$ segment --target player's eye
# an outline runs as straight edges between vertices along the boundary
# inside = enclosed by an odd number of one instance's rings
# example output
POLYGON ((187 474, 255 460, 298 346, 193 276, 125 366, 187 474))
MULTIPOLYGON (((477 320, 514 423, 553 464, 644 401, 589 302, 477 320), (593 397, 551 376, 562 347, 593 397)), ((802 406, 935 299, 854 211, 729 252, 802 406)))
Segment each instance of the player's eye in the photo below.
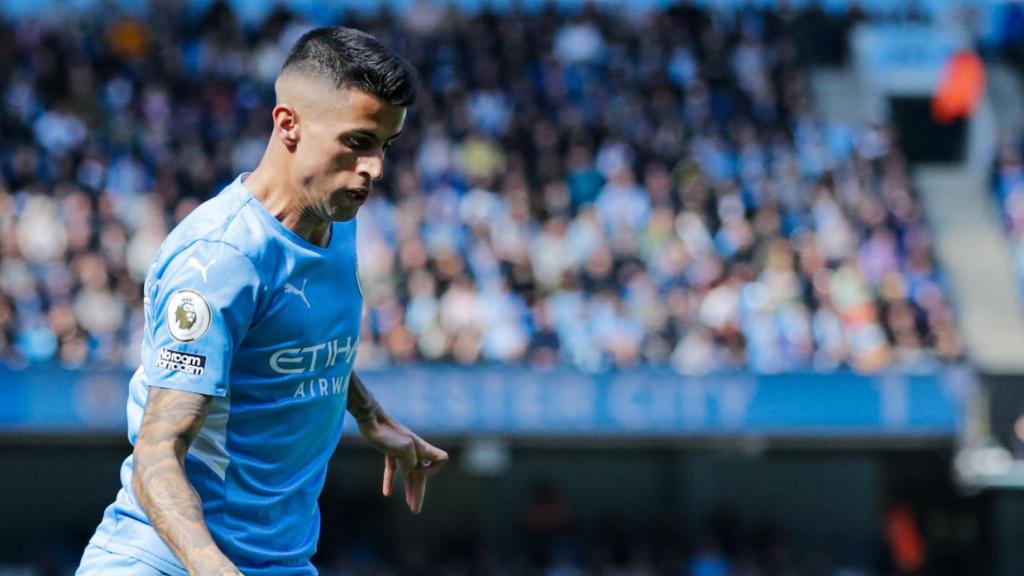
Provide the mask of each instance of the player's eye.
POLYGON ((345 139, 345 145, 352 149, 361 150, 367 148, 371 145, 368 139, 350 136, 345 139))

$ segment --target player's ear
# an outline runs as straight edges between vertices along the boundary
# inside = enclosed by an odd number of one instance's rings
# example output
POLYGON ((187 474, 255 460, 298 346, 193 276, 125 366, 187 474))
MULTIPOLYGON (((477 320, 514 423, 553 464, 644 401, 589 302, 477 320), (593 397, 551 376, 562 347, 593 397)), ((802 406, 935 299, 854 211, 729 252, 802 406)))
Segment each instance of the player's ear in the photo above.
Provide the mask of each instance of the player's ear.
POLYGON ((300 138, 298 117, 294 108, 287 104, 279 104, 274 107, 272 114, 274 123, 274 137, 280 139, 287 149, 294 150, 300 138))

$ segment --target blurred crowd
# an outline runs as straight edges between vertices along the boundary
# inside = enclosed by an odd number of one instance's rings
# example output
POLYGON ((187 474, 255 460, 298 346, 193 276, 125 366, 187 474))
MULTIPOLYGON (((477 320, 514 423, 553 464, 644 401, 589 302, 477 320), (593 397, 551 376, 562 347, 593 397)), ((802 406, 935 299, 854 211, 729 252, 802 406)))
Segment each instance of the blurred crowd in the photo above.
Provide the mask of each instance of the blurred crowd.
MULTIPOLYGON (((524 575, 533 576, 708 576, 829 575, 843 572, 826 551, 795 550, 781 522, 769 514, 756 518, 728 503, 717 503, 691 535, 686 532, 678 515, 667 512, 641 522, 623 512, 602 514, 586 520, 579 517, 571 499, 556 484, 540 481, 531 487, 515 518, 510 520, 509 542, 488 542, 479 527, 467 527, 432 542, 403 541, 402 545, 388 545, 394 538, 394 529, 365 509, 359 516, 358 526, 345 529, 326 521, 316 561, 322 575, 380 575, 395 574, 427 576, 438 574, 466 576, 524 575)), ((850 576, 866 575, 868 570, 847 569, 850 576)))
MULTIPOLYGON (((815 119, 804 73, 811 62, 843 58, 846 32, 864 15, 805 9, 707 11, 685 2, 654 12, 588 6, 572 11, 461 12, 451 5, 420 1, 401 13, 346 14, 342 23, 368 31, 411 60, 422 77, 421 97, 389 155, 383 180, 359 215, 360 270, 366 299, 360 366, 409 361, 567 363, 588 371, 666 362, 685 374, 732 368, 758 371, 915 368, 956 360, 963 354, 952 310, 898 142, 888 126, 827 125, 815 119)), ((245 25, 220 1, 193 15, 171 2, 154 2, 141 14, 94 13, 66 19, 0 22, 0 358, 12 365, 55 360, 67 365, 137 365, 142 330, 141 283, 160 241, 192 208, 259 161, 269 133, 273 81, 289 46, 312 24, 280 7, 256 27, 245 25)))
POLYGON ((359 515, 356 524, 326 521, 316 562, 324 576, 343 575, 487 576, 504 575, 551 576, 836 576, 960 574, 962 560, 952 560, 945 553, 930 551, 929 527, 918 510, 900 501, 885 505, 876 541, 860 542, 839 553, 827 545, 791 534, 784 522, 770 512, 756 512, 727 500, 714 502, 693 526, 686 526, 679 514, 667 510, 640 521, 625 511, 601 513, 584 520, 576 509, 572 497, 553 483, 542 480, 531 485, 503 542, 489 542, 480 526, 465 526, 430 543, 415 539, 396 540, 394 527, 380 519, 387 516, 378 510, 367 510, 365 501, 344 509, 359 515))
POLYGON ((1004 224, 1010 241, 1018 276, 1020 296, 1024 299, 1024 126, 1010 127, 1010 131, 1002 138, 998 146, 994 170, 992 175, 994 192, 1002 210, 1004 224))

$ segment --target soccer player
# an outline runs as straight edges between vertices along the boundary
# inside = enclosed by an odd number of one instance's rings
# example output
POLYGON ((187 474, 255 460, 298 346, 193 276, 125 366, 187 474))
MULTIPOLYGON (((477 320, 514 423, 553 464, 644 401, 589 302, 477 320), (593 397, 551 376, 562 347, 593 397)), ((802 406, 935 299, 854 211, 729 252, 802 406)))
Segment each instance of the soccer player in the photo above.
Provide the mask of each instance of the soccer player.
POLYGON ((260 164, 192 212, 168 236, 157 255, 144 285, 145 333, 141 365, 131 379, 127 413, 133 452, 121 468, 122 487, 86 548, 77 575, 278 575, 317 574, 310 561, 316 547, 320 521, 317 500, 325 479, 328 461, 339 440, 346 408, 368 442, 385 454, 383 494, 390 495, 395 476, 403 476, 407 504, 415 514, 421 510, 427 478, 438 471, 449 457, 388 416, 352 370, 359 340, 362 296, 357 277, 355 215, 382 174, 385 151, 402 130, 407 108, 415 101, 415 74, 410 65, 367 34, 337 26, 307 32, 292 48, 277 79, 272 135, 260 164))

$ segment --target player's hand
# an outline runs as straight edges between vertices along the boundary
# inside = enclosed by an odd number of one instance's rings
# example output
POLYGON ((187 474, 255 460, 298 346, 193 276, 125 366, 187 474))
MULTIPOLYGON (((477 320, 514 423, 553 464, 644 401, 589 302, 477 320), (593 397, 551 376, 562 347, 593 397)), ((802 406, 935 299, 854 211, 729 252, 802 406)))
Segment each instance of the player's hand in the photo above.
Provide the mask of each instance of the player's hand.
POLYGON ((360 423, 360 431, 366 440, 385 455, 385 465, 382 492, 384 496, 391 496, 395 477, 400 474, 404 479, 406 502, 412 512, 418 514, 422 508, 428 478, 438 472, 448 460, 448 453, 431 445, 397 421, 384 413, 379 416, 360 423))

